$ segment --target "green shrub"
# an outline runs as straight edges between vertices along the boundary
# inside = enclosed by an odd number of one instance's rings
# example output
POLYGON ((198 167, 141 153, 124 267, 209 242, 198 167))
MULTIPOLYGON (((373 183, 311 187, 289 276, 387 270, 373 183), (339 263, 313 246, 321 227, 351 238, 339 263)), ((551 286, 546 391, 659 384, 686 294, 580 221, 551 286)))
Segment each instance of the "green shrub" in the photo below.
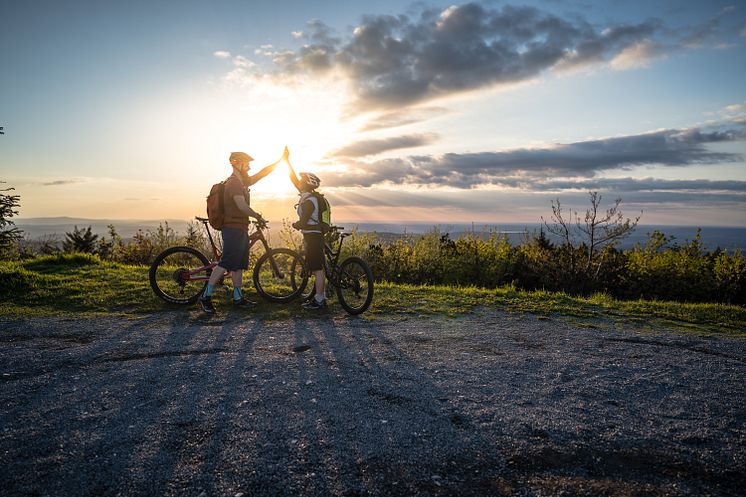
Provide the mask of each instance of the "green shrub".
POLYGON ((645 247, 637 246, 628 255, 626 278, 615 292, 629 298, 657 299, 700 302, 713 301, 718 293, 713 270, 714 266, 712 257, 704 253, 699 232, 692 241, 682 246, 670 246, 671 240, 657 232, 652 234, 645 247))
POLYGON ((740 251, 736 251, 733 255, 729 255, 723 252, 718 253, 715 257, 713 266, 714 278, 718 296, 717 301, 725 303, 740 304, 746 304, 746 261, 740 251))
MULTIPOLYGON (((579 264, 588 253, 584 244, 553 245, 542 232, 528 236, 522 245, 512 246, 505 237, 493 232, 469 232, 454 240, 449 233, 434 229, 420 236, 407 235, 388 242, 375 234, 353 231, 344 241, 341 259, 356 254, 368 261, 376 280, 419 285, 449 285, 493 288, 508 285, 520 290, 539 290, 589 296, 598 293, 625 299, 651 299, 687 302, 718 302, 746 305, 746 260, 740 251, 730 255, 720 250, 710 253, 704 251, 700 235, 681 246, 661 232, 653 232, 646 243, 624 252, 609 244, 596 251, 592 265, 579 264)), ((209 258, 213 258, 209 242, 201 224, 191 223, 185 234, 178 233, 165 223, 154 230, 139 231, 129 242, 124 242, 111 225, 108 237, 98 238, 97 254, 60 254, 27 259, 19 266, 4 266, 3 293, 18 291, 40 282, 32 279, 23 270, 31 270, 47 274, 66 272, 68 268, 97 265, 103 260, 135 265, 148 265, 156 255, 170 246, 187 244, 200 250, 209 258)), ((285 222, 279 232, 272 231, 271 246, 302 250, 302 237, 285 222)), ((254 260, 262 248, 251 253, 254 260)), ((331 240, 336 248, 339 239, 331 240)))

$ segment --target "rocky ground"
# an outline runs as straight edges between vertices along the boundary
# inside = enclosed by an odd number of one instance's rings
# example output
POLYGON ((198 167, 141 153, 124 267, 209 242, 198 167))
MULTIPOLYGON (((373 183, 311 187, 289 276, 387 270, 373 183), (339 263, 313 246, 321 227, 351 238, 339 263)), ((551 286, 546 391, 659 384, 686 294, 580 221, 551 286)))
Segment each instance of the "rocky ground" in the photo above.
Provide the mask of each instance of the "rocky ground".
POLYGON ((338 314, 281 320, 261 320, 244 311, 212 318, 185 312, 166 312, 144 318, 41 318, 22 321, 0 319, 0 485, 2 495, 77 496, 139 495, 228 496, 301 495, 308 496, 419 495, 743 495, 746 484, 746 339, 701 336, 662 330, 623 329, 608 322, 591 329, 565 321, 484 309, 460 318, 360 319, 338 314))

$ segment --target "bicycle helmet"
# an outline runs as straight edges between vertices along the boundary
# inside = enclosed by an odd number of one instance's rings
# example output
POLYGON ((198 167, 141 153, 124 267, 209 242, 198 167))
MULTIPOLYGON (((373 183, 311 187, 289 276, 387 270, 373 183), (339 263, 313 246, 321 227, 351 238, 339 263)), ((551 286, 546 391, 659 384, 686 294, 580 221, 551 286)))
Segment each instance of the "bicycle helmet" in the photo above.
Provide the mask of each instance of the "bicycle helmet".
POLYGON ((319 177, 312 173, 304 172, 299 173, 301 183, 305 184, 314 189, 320 186, 321 181, 319 177))
POLYGON ((229 161, 231 162, 235 162, 246 161, 250 162, 254 160, 251 156, 244 152, 232 152, 229 157, 229 161))

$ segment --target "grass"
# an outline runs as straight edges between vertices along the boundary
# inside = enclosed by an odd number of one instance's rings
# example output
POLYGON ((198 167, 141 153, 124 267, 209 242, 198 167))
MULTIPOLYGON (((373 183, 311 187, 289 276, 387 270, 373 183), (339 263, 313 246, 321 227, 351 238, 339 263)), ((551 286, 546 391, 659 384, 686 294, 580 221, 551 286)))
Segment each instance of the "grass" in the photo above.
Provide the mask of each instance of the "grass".
MULTIPOLYGON (((587 298, 569 296, 562 293, 538 291, 529 292, 507 287, 494 289, 378 283, 376 287, 373 306, 363 315, 368 319, 398 318, 403 319, 437 315, 455 317, 484 308, 495 308, 511 313, 530 313, 543 320, 559 318, 572 320, 576 325, 586 327, 606 327, 621 324, 642 328, 664 327, 706 333, 724 333, 746 336, 746 308, 717 304, 692 304, 651 301, 618 301, 606 295, 597 295, 587 298)), ((43 257, 21 262, 0 262, 0 315, 16 318, 43 316, 72 316, 106 314, 135 315, 184 309, 163 303, 155 297, 148 283, 147 267, 104 262, 97 257, 82 253, 43 257)), ((297 304, 273 305, 259 300, 260 304, 256 312, 265 319, 284 318, 306 314, 297 304)), ((218 294, 218 305, 229 300, 218 294)), ((331 312, 344 312, 334 303, 331 312)), ((253 289, 246 289, 253 299, 253 289)))
POLYGON ((385 314, 417 315, 443 314, 454 317, 484 307, 497 308, 512 313, 532 313, 542 320, 558 317, 566 318, 583 327, 606 327, 621 324, 643 328, 654 328, 658 326, 705 333, 725 333, 746 336, 746 309, 738 306, 718 304, 698 304, 639 300, 633 301, 616 300, 607 295, 599 294, 587 298, 571 296, 560 292, 525 291, 507 287, 492 290, 472 287, 421 286, 383 283, 376 286, 376 311, 385 314))

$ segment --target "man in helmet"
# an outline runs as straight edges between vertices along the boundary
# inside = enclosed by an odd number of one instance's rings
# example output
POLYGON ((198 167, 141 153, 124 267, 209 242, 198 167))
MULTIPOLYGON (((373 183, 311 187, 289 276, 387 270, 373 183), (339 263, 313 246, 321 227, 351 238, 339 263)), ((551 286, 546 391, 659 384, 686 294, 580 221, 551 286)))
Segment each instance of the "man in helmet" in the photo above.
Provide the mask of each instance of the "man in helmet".
POLYGON ((228 158, 233 171, 224 184, 224 210, 225 220, 221 232, 223 247, 221 259, 212 272, 206 288, 199 302, 203 310, 207 313, 216 313, 211 297, 215 287, 226 272, 230 272, 233 285, 233 306, 238 307, 251 307, 256 303, 244 298, 241 290, 243 271, 248 268, 249 252, 249 239, 248 234, 249 216, 262 221, 262 216, 250 207, 249 187, 271 173, 285 157, 285 153, 278 161, 267 166, 254 175, 249 176, 250 163, 254 158, 243 152, 232 152, 228 158))
POLYGON ((323 265, 324 249, 323 227, 320 217, 320 209, 319 200, 316 190, 320 185, 321 180, 314 173, 302 172, 297 176, 289 160, 289 152, 286 146, 284 157, 289 167, 290 178, 300 193, 300 199, 296 209, 300 219, 291 226, 303 232, 305 251, 305 257, 308 270, 313 273, 315 294, 302 306, 307 309, 321 309, 326 308, 325 277, 323 265))

